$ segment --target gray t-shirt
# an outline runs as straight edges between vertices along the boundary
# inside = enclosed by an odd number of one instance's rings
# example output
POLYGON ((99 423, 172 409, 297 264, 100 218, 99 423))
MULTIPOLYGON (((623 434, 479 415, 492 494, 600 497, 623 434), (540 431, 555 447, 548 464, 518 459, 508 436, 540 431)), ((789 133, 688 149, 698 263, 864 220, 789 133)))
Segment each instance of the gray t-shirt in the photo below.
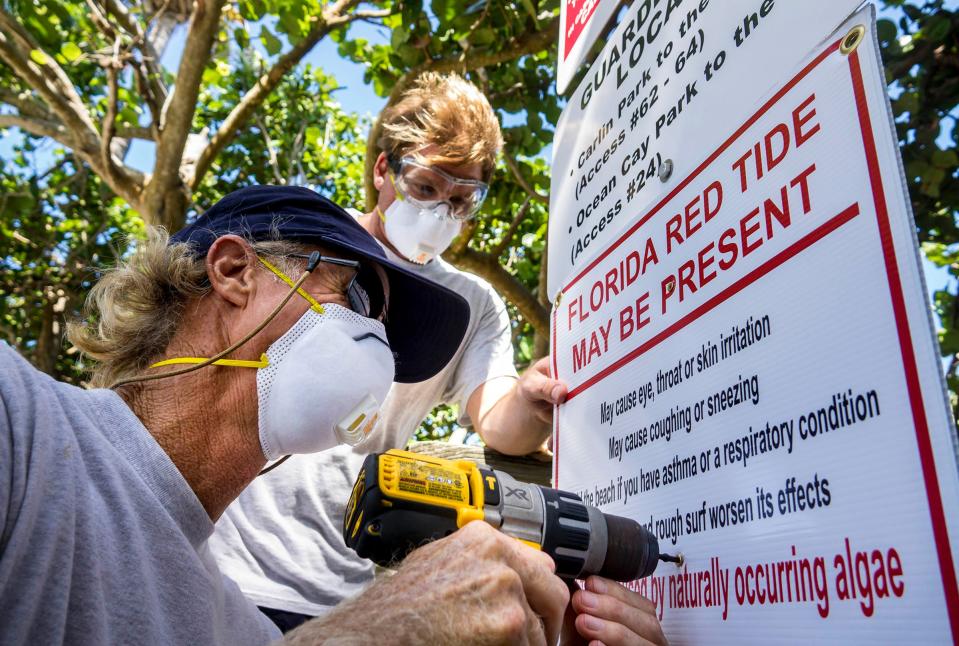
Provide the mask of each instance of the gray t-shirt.
POLYGON ((265 644, 279 637, 279 631, 220 573, 206 546, 214 527, 201 504, 174 464, 124 402, 112 390, 85 390, 57 382, 36 370, 0 341, 0 644, 265 644))
MULTIPOLYGON (((463 425, 471 423, 465 411, 467 401, 478 386, 499 376, 516 378, 508 313, 502 300, 485 280, 458 270, 439 258, 424 266, 406 265, 465 297, 472 312, 464 339, 451 362, 432 379, 415 384, 393 384, 381 410, 378 426, 374 429, 375 444, 364 444, 362 453, 344 445, 315 455, 295 455, 277 469, 253 481, 217 523, 210 547, 222 570, 239 584, 244 593, 261 606, 316 616, 363 589, 372 579, 374 568, 370 561, 361 559, 343 543, 342 527, 344 508, 367 451, 371 452, 404 447, 427 414, 440 403, 458 403, 463 425)), ((387 249, 390 259, 403 263, 387 249)))

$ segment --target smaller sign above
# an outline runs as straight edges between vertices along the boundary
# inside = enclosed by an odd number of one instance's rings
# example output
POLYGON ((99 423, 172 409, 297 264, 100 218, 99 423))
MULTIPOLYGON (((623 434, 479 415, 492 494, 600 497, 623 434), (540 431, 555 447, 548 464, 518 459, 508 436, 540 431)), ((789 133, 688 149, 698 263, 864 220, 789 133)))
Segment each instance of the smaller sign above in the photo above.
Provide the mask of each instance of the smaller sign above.
POLYGON ((558 71, 557 76, 557 93, 564 94, 570 81, 582 63, 587 53, 620 4, 620 0, 562 0, 561 5, 558 71))

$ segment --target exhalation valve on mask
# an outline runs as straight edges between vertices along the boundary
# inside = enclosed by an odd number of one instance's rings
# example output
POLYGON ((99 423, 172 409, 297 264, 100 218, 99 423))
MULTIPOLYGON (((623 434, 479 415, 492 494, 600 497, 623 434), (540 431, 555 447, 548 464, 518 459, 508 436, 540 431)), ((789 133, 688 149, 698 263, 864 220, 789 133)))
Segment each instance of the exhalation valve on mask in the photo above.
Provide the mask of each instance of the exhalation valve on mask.
POLYGON ((335 430, 337 438, 341 443, 354 446, 368 437, 378 419, 380 404, 371 394, 366 394, 362 401, 336 425, 335 430))

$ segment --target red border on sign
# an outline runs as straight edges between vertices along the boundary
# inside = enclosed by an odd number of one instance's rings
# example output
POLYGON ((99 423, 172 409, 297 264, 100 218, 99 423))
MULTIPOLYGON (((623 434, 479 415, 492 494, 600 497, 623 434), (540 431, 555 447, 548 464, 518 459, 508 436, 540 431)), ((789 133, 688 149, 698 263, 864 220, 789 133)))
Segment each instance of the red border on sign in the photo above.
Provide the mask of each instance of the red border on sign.
POLYGON ((940 492, 931 439, 919 382, 918 369, 905 304, 878 159, 865 92, 858 52, 854 51, 848 58, 876 212, 891 298, 894 312, 918 447, 946 600, 946 604, 954 643, 959 644, 959 592, 940 492))
MULTIPOLYGON (((554 423, 552 450, 554 454, 554 474, 553 485, 557 487, 558 477, 559 426, 559 420, 558 409, 555 405, 553 409, 554 423)), ((554 315, 552 326, 552 368, 551 377, 556 379, 558 374, 557 351, 556 345, 557 333, 557 317, 554 315)))
MULTIPOLYGON (((849 56, 850 74, 862 136, 884 260, 916 437, 951 632, 954 644, 959 644, 959 594, 928 424, 919 381, 919 372, 914 351, 878 160, 858 53, 854 51, 849 56)), ((861 211, 857 203, 848 207, 812 232, 749 273, 599 373, 570 391, 569 400, 662 341, 855 217, 861 211)), ((563 294, 610 254, 670 201, 803 78, 839 48, 838 40, 808 64, 774 95, 698 167, 609 247, 589 264, 562 289, 563 294)), ((558 486, 559 466, 559 423, 557 418, 554 425, 554 486, 558 486)), ((553 325, 554 375, 558 375, 555 334, 559 308, 554 308, 553 325)))

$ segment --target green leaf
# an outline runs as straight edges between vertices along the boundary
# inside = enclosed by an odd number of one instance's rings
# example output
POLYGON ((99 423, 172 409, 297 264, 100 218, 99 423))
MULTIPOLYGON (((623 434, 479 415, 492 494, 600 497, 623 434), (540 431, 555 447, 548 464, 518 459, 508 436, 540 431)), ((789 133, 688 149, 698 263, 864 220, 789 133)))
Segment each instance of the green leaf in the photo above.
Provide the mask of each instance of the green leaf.
POLYGON ((899 98, 894 101, 893 104, 896 114, 913 113, 917 111, 920 103, 918 93, 914 91, 906 91, 901 94, 899 98))
POLYGON ((937 198, 941 195, 941 185, 946 175, 945 169, 930 167, 923 176, 920 191, 924 194, 930 197, 937 198))
POLYGON ((453 0, 432 0, 431 5, 434 14, 440 19, 441 23, 447 23, 451 21, 456 17, 458 9, 458 4, 453 0))
POLYGON ((402 26, 392 31, 391 39, 391 46, 395 49, 397 49, 407 42, 410 36, 410 32, 408 28, 402 26))
POLYGON ((291 44, 296 44, 305 34, 297 14, 291 11, 284 11, 281 15, 279 22, 281 29, 288 37, 291 44))
POLYGON ((272 56, 276 55, 281 51, 282 45, 279 39, 264 25, 261 30, 261 40, 268 54, 272 56))
POLYGON ((537 28, 539 27, 536 11, 531 1, 532 0, 522 0, 522 3, 525 9, 532 19, 537 28))
POLYGON ((305 136, 307 144, 310 148, 314 148, 320 145, 323 134, 323 130, 319 127, 315 126, 309 126, 305 131, 305 136))
POLYGON ((936 15, 922 28, 922 33, 925 38, 934 42, 942 41, 949 34, 951 27, 951 21, 943 15, 936 15))
POLYGON ((895 23, 887 19, 882 19, 877 21, 877 36, 881 43, 889 43, 897 39, 898 32, 895 23))
POLYGON ((959 156, 955 149, 937 149, 932 153, 931 160, 932 164, 936 167, 947 170, 956 168, 959 164, 959 156))
POLYGON ((75 61, 81 57, 83 53, 79 46, 72 42, 66 42, 61 48, 61 52, 66 60, 71 63, 75 61))
POLYGON ((242 28, 236 28, 233 33, 238 46, 242 49, 246 49, 249 45, 249 36, 246 30, 242 28))
POLYGON ((205 86, 209 86, 218 87, 222 79, 222 76, 216 67, 208 67, 204 69, 202 76, 202 81, 205 86))
POLYGON ((30 53, 30 58, 37 64, 43 66, 47 64, 48 60, 47 56, 44 52, 38 49, 33 49, 30 53))
POLYGON ((480 47, 493 44, 497 38, 495 29, 489 28, 480 28, 475 31, 470 38, 470 43, 475 47, 480 47))
POLYGON ((420 50, 409 45, 404 45, 395 50, 404 65, 411 67, 415 66, 419 61, 422 55, 420 50))

